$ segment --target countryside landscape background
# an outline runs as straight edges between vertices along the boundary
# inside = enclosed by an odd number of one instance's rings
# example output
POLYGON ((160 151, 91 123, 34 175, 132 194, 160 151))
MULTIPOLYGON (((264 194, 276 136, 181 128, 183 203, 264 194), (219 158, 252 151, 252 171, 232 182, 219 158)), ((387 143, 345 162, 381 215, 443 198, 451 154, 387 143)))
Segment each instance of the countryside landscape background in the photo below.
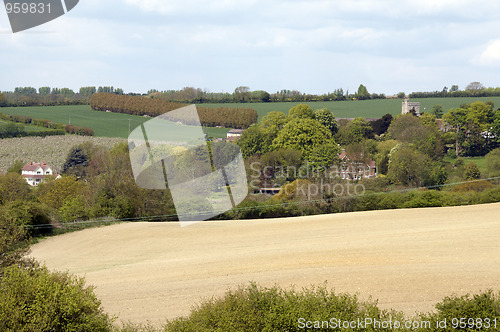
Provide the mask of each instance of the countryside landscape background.
POLYGON ((429 0, 243 1, 163 0, 49 1, 61 9, 59 18, 38 16, 45 23, 21 32, 12 31, 21 10, 29 22, 41 4, 5 0, 5 11, 0 7, 1 74, 0 79, 0 331, 350 331, 500 331, 500 217, 500 38, 499 1, 429 0), (199 119, 174 114, 165 122, 169 134, 186 135, 197 131, 196 149, 186 144, 142 144, 159 115, 195 104, 205 137, 193 126, 199 119), (180 204, 174 197, 179 191, 145 189, 138 185, 154 178, 154 188, 168 188, 169 168, 178 174, 175 184, 202 183, 205 190, 180 204), (218 202, 235 203, 241 188, 232 176, 244 163, 249 195, 233 209, 223 211, 218 202), (184 228, 178 216, 217 216, 184 228), (150 173, 131 165, 131 155, 143 166, 153 161, 150 173), (140 139, 126 140, 133 131, 140 139))
MULTIPOLYGON (((280 287, 309 287, 327 282, 328 287, 360 296, 350 298, 356 308, 370 308, 366 315, 415 323, 408 330, 427 330, 438 321, 466 303, 474 309, 483 300, 496 307, 495 284, 499 275, 492 265, 498 229, 500 158, 499 140, 500 115, 495 89, 486 89, 475 81, 465 90, 455 90, 456 97, 435 97, 449 92, 421 93, 429 98, 411 99, 420 103, 420 114, 400 114, 404 95, 389 97, 371 93, 361 84, 357 92, 335 101, 302 101, 320 97, 294 93, 289 98, 301 101, 263 102, 249 98, 238 103, 201 103, 198 109, 211 155, 239 146, 245 158, 250 194, 241 205, 189 231, 175 230, 176 211, 168 191, 139 189, 132 176, 126 138, 132 130, 159 114, 186 105, 170 99, 188 88, 173 92, 150 91, 149 96, 125 95, 121 89, 107 88, 107 92, 91 93, 86 100, 75 93, 65 98, 47 89, 20 88, 2 95, 0 165, 1 210, 5 232, 4 287, 11 300, 6 298, 4 316, 17 311, 16 297, 35 291, 26 289, 12 293, 9 284, 18 278, 50 278, 50 273, 22 256, 30 242, 49 236, 33 247, 32 257, 53 269, 78 274, 97 287, 94 309, 77 309, 74 324, 91 324, 96 329, 111 329, 109 313, 117 318, 114 329, 130 330, 155 329, 167 319, 171 320, 160 328, 168 330, 209 330, 243 320, 242 331, 251 326, 245 309, 232 311, 212 325, 206 315, 236 299, 267 315, 273 304, 260 307, 248 302, 253 293, 265 296, 271 291, 279 298, 280 287), (44 161, 63 176, 48 178, 31 189, 20 174, 25 164, 44 161), (235 140, 226 137, 232 128, 242 128, 242 135, 235 140), (219 299, 191 312, 193 306, 216 295, 219 299), (38 274, 30 277, 14 266, 27 266, 38 274), (282 188, 272 196, 261 193, 262 188, 282 188), (352 283, 361 268, 369 278, 352 283), (450 207, 484 203, 475 209, 450 207), (248 288, 234 289, 251 281, 258 283, 248 288), (436 312, 432 307, 447 295, 454 295, 440 303, 436 312), (360 211, 401 209, 389 213, 360 211), (377 165, 373 173, 367 173, 368 164, 377 165), (378 304, 370 302, 369 295, 378 298, 378 304), (410 212, 409 208, 432 208, 410 212), (103 225, 107 227, 71 232, 103 225), (478 268, 483 276, 473 277, 478 268), (468 293, 477 293, 472 297, 460 297, 468 293), (261 248, 249 253, 248 247, 261 248), (21 102, 14 108, 7 104, 21 102), (111 233, 115 240, 105 240, 111 233)), ((180 150, 178 165, 195 165, 210 157, 199 151, 180 150)), ((298 329, 297 318, 257 321, 254 326, 298 329)), ((239 87, 230 97, 234 99, 263 94, 239 87)), ((328 300, 332 307, 322 314, 337 316, 333 302, 343 300, 332 292, 328 300)), ((30 306, 41 319, 53 320, 55 313, 30 306)), ((26 317, 20 316, 4 326, 29 326, 26 317)), ((299 302, 294 304, 305 315, 316 308, 299 302)), ((317 291, 293 294, 320 300, 317 291)), ((474 317, 477 309, 462 314, 474 317)), ((56 301, 80 301, 72 297, 56 301)), ((222 189, 215 183, 214 194, 222 189)))

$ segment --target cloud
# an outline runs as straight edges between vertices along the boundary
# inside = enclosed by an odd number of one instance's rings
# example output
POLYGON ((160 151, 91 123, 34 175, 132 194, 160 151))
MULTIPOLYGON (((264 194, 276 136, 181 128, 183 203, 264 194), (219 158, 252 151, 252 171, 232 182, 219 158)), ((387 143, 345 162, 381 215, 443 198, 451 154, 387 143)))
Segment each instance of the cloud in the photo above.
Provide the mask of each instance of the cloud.
POLYGON ((489 42, 489 43, 481 54, 476 62, 480 65, 489 66, 500 66, 500 39, 496 39, 489 42))

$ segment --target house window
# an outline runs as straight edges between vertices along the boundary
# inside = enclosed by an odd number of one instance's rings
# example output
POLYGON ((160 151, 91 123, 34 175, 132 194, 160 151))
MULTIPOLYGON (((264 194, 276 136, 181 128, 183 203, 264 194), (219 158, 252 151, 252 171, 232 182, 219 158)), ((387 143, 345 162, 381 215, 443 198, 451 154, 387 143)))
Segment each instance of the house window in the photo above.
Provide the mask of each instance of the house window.
POLYGON ((37 174, 41 174, 40 170, 39 172, 38 170, 37 174))

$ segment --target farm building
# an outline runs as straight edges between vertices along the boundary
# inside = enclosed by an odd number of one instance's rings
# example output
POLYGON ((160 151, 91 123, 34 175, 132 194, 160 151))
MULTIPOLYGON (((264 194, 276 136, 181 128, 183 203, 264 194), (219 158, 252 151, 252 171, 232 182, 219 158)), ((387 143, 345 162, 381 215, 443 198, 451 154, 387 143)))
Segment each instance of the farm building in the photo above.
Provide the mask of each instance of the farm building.
POLYGON ((35 163, 31 162, 30 164, 25 165, 22 169, 22 175, 26 180, 30 186, 38 186, 42 181, 43 183, 44 178, 51 176, 56 176, 56 178, 60 178, 60 175, 54 172, 52 168, 45 163, 35 163))

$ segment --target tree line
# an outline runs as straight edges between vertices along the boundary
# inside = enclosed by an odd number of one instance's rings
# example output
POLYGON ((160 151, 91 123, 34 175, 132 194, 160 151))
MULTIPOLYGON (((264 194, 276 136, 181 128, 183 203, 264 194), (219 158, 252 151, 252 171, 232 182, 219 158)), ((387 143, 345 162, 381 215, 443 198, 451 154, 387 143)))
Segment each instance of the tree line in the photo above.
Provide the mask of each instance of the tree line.
POLYGON ((410 98, 443 98, 447 97, 450 98, 454 97, 458 98, 463 97, 491 97, 500 96, 500 87, 495 88, 491 87, 486 88, 482 83, 478 82, 470 82, 464 90, 459 89, 458 85, 453 85, 449 88, 445 86, 441 91, 423 92, 414 92, 409 95, 410 98))
MULTIPOLYGON (((155 117, 170 111, 186 106, 185 104, 163 100, 138 96, 122 95, 118 95, 107 93, 96 93, 90 99, 90 105, 94 110, 101 111, 107 111, 142 116, 148 116, 155 117)), ((215 108, 197 107, 200 121, 203 126, 212 127, 220 126, 230 128, 247 128, 258 120, 258 114, 254 109, 248 108, 237 108, 219 107, 215 108)), ((184 124, 195 124, 194 122, 184 124)))
POLYGON ((17 87, 12 91, 7 91, 0 93, 0 107, 18 107, 41 106, 75 105, 88 105, 90 97, 96 93, 111 93, 119 95, 123 95, 124 93, 123 89, 110 86, 100 86, 96 88, 95 86, 90 86, 88 87, 81 87, 78 92, 76 92, 69 88, 63 88, 41 87, 37 89, 33 87, 17 87))
POLYGON ((8 124, 4 125, 4 133, 6 127, 8 134, 2 138, 12 137, 35 136, 48 136, 63 135, 66 133, 84 136, 94 136, 94 130, 90 128, 71 125, 67 125, 50 121, 51 120, 34 119, 28 116, 14 115, 8 115, 0 112, 0 119, 20 124, 22 125, 8 124), (47 128, 47 130, 30 132, 25 132, 23 125, 32 125, 47 128))

